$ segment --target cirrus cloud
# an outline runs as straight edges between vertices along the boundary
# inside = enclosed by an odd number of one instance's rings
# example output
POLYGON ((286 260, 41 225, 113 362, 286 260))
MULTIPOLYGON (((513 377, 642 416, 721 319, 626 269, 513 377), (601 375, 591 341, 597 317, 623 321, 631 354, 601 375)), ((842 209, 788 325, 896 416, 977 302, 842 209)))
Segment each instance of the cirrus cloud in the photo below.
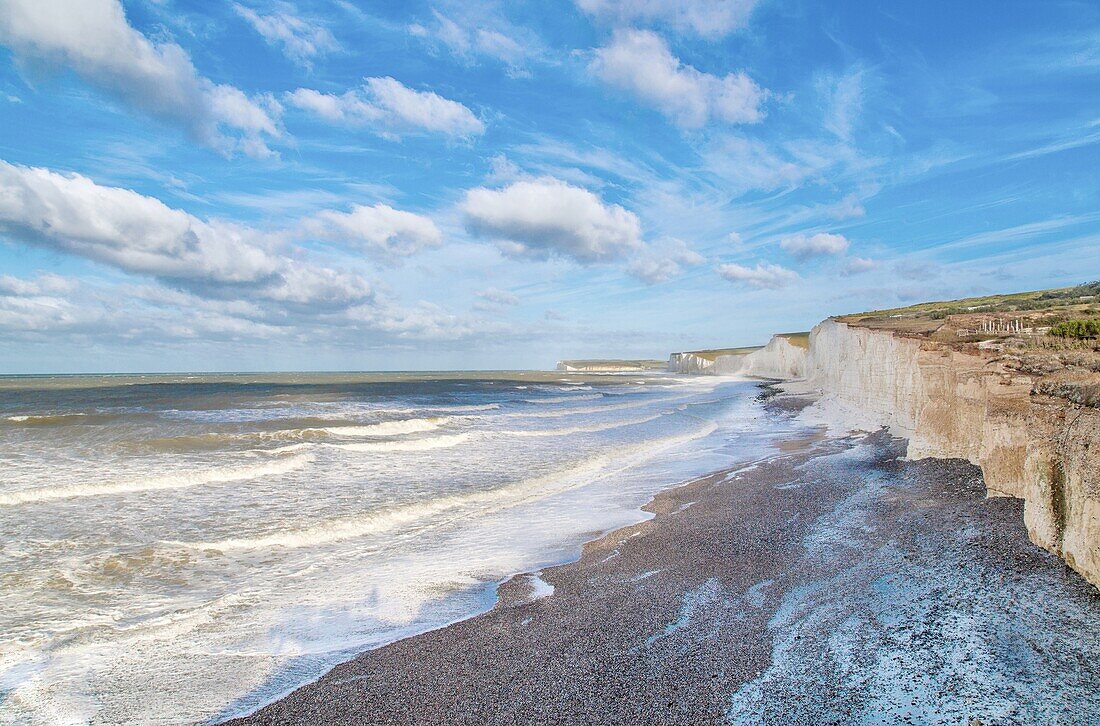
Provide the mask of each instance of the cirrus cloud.
POLYGON ((236 13, 252 26, 264 39, 270 45, 279 47, 288 58, 305 67, 310 67, 312 59, 319 55, 338 49, 339 46, 329 30, 316 21, 303 18, 296 13, 294 7, 286 3, 277 3, 274 10, 267 12, 260 12, 238 3, 233 6, 236 13))
POLYGON ((655 22, 669 25, 682 31, 689 31, 704 37, 713 38, 720 37, 745 24, 758 0, 575 0, 578 7, 589 15, 620 24, 655 22))

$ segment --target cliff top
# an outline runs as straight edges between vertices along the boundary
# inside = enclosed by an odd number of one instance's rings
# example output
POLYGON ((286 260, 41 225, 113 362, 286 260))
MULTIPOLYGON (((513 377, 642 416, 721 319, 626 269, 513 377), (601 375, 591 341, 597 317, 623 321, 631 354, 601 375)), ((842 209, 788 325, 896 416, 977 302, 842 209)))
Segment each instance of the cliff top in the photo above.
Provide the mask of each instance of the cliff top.
POLYGON ((719 356, 732 355, 744 355, 760 349, 764 346, 743 346, 745 347, 731 348, 709 349, 701 350, 685 351, 681 354, 690 354, 709 361, 715 361, 719 356))
POLYGON ((1100 287, 1099 281, 1073 287, 918 304, 912 306, 840 316, 834 319, 851 326, 891 331, 898 335, 924 340, 1004 364, 1007 369, 1028 375, 1034 379, 1036 391, 1090 406, 1100 407, 1100 287))
POLYGON ((625 360, 619 359, 578 359, 576 360, 560 360, 557 365, 558 370, 570 370, 604 372, 636 371, 653 370, 664 370, 667 366, 667 362, 660 360, 638 359, 625 360))

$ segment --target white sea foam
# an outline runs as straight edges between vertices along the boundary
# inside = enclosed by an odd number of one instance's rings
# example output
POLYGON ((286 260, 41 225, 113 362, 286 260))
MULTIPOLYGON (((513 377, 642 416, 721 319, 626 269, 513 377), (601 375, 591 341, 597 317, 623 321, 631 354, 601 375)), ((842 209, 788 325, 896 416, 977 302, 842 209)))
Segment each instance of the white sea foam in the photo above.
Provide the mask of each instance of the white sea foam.
MULTIPOLYGON (((668 449, 714 432, 718 426, 712 422, 706 422, 695 430, 664 438, 626 446, 588 459, 579 464, 557 472, 512 483, 493 489, 440 497, 411 504, 349 517, 328 520, 317 525, 293 531, 284 531, 258 537, 229 539, 213 542, 181 543, 194 548, 224 551, 265 549, 273 547, 295 548, 321 546, 344 540, 390 532, 401 527, 427 521, 439 525, 439 515, 474 508, 482 515, 538 499, 592 483, 595 479, 623 471, 668 449)), ((372 446, 375 444, 349 444, 342 447, 372 446)))
POLYGON ((53 501, 74 498, 103 496, 185 488, 216 483, 239 481, 282 474, 298 469, 310 461, 307 454, 266 463, 228 466, 195 471, 186 471, 161 476, 110 483, 88 484, 74 484, 57 487, 43 488, 0 493, 0 505, 17 505, 53 501))
MULTIPOLYGON (((742 437, 712 436, 693 411, 676 412, 675 405, 722 397, 672 378, 561 386, 536 373, 530 381, 487 383, 476 377, 458 384, 401 384, 309 387, 289 394, 233 383, 192 390, 134 389, 120 399, 114 384, 81 397, 76 411, 28 393, 25 400, 6 398, 7 415, 65 415, 87 410, 88 416, 54 422, 0 421, 0 495, 0 529, 14 533, 0 550, 0 580, 20 607, 0 613, 0 630, 28 648, 0 654, 0 722, 208 722, 247 711, 321 673, 351 652, 469 616, 492 596, 492 583, 514 572, 535 572, 549 553, 577 545, 596 531, 645 518, 636 508, 658 487, 725 463, 724 445, 738 453, 742 437), (157 684, 170 683, 153 702, 143 697, 157 684), (105 516, 72 516, 80 508, 105 516), (70 423, 62 443, 55 434, 70 423), (291 399, 271 406, 273 395, 291 399), (128 494, 162 489, 159 495, 128 494)), ((728 400, 752 401, 748 388, 729 391, 728 400)), ((715 422, 736 435, 729 416, 715 416, 715 422)), ((533 581, 537 595, 549 589, 533 581)))
POLYGON ((525 403, 538 404, 552 404, 568 402, 575 402, 593 400, 598 400, 604 397, 602 393, 595 394, 556 396, 543 398, 529 399, 523 399, 525 403))
POLYGON ((676 401, 686 400, 690 396, 667 396, 669 397, 648 398, 644 400, 622 403, 607 404, 603 405, 542 411, 518 412, 503 414, 503 416, 513 418, 554 418, 577 415, 617 411, 676 401))
POLYGON ((522 437, 548 437, 563 436, 581 433, 595 433, 612 429, 644 424, 661 418, 664 414, 658 414, 640 418, 613 421, 609 423, 586 426, 566 427, 551 429, 529 429, 503 430, 498 433, 504 435, 522 437))
POLYGON ((409 440, 370 442, 342 444, 329 444, 330 447, 355 452, 414 452, 454 447, 469 440, 470 434, 464 433, 409 440))
POLYGON ((394 421, 390 421, 366 425, 327 427, 319 429, 327 433, 338 436, 355 437, 393 436, 427 432, 438 428, 447 421, 447 417, 428 417, 394 421))

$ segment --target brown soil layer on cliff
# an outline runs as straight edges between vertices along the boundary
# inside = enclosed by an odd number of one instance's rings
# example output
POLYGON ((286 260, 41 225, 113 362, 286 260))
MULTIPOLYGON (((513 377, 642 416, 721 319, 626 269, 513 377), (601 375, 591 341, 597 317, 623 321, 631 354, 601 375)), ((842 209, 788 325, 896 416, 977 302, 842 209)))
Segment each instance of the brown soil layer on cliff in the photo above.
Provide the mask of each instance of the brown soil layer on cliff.
POLYGON ((1100 282, 1069 288, 917 304, 909 307, 839 316, 836 320, 852 326, 888 332, 980 357, 1003 370, 1030 376, 1035 393, 1091 407, 1100 407, 1100 341, 1096 338, 1077 339, 1050 334, 1050 327, 1069 320, 1100 319, 1100 282))
POLYGON ((363 654, 239 723, 274 724, 363 723, 628 724, 749 722, 818 724, 905 719, 934 723, 1096 722, 1100 717, 1100 633, 1094 625, 1100 613, 1100 593, 1026 539, 1018 500, 987 500, 978 469, 960 461, 904 462, 904 442, 879 434, 862 439, 805 441, 809 449, 741 470, 716 474, 659 494, 646 508, 655 518, 611 533, 587 545, 579 561, 536 573, 554 592, 542 598, 536 574, 517 576, 499 586, 500 604, 483 615, 363 654))

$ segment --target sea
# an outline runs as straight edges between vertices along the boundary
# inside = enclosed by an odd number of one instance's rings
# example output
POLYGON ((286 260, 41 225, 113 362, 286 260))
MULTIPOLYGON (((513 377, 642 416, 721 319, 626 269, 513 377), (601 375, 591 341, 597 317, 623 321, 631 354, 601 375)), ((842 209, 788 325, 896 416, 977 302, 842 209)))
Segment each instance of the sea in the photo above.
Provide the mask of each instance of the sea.
POLYGON ((650 516, 639 509, 661 488, 769 456, 786 422, 764 413, 757 383, 727 378, 652 373, 593 375, 545 372, 415 373, 0 377, 0 723, 211 723, 255 710, 364 650, 483 612, 494 605, 496 585, 517 572, 532 572, 577 558, 584 541, 650 516))

